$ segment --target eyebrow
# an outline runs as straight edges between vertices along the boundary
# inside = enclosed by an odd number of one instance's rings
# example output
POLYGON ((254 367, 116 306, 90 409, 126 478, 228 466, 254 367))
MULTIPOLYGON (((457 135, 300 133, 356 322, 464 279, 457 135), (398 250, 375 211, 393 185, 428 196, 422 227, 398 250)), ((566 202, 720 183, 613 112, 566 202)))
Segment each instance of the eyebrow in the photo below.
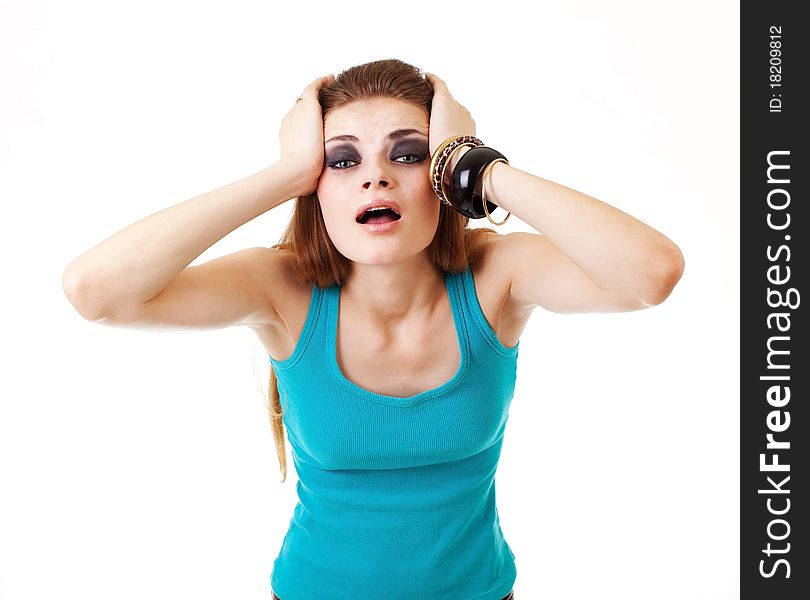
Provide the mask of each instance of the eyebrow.
MULTIPOLYGON (((411 134, 415 133, 425 137, 429 137, 427 135, 415 129, 398 129, 388 134, 387 139, 392 140, 396 140, 411 134)), ((359 141, 358 137, 351 135, 340 135, 331 138, 324 143, 336 141, 359 141)))

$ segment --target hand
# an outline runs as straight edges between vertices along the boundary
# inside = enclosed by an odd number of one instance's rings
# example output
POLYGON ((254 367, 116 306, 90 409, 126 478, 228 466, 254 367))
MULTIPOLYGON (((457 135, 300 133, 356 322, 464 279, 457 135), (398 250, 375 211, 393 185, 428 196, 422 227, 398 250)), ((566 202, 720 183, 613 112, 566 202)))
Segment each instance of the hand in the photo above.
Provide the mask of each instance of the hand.
MULTIPOLYGON (((443 80, 432 74, 426 72, 426 80, 432 85, 434 93, 432 101, 429 129, 429 147, 431 156, 441 143, 451 136, 466 135, 476 136, 476 125, 469 111, 452 96, 443 80)), ((460 156, 460 151, 453 156, 460 156)))
POLYGON ((287 167, 294 191, 290 197, 309 195, 316 190, 324 162, 324 142, 323 115, 319 100, 319 92, 322 86, 332 83, 336 77, 330 74, 319 78, 310 83, 303 92, 301 101, 297 101, 283 119, 279 134, 280 142, 280 162, 287 167))

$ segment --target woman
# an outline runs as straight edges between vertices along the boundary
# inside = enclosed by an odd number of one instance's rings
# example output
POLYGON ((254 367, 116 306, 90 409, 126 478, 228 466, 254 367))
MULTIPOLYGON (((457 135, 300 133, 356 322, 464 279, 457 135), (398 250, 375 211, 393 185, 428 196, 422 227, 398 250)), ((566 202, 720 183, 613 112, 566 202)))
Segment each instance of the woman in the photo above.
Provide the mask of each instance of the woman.
POLYGON ((281 159, 261 172, 149 216, 116 234, 71 262, 63 277, 66 294, 83 317, 112 326, 208 328, 242 325, 251 327, 267 349, 271 367, 271 416, 283 481, 286 473, 285 424, 299 481, 297 505, 271 575, 273 596, 284 600, 353 598, 396 599, 427 597, 445 600, 511 598, 516 572, 514 556, 499 529, 494 480, 514 386, 520 336, 536 306, 557 312, 638 310, 663 302, 681 276, 684 261, 677 246, 657 231, 610 205, 513 167, 503 155, 475 138, 475 122, 440 79, 394 59, 372 62, 312 81, 281 122, 281 159), (191 261, 232 230, 294 197, 293 217, 280 243, 270 248, 251 248, 189 268, 191 261), (468 228, 469 218, 489 218, 497 206, 542 232, 501 235, 491 228, 468 228))

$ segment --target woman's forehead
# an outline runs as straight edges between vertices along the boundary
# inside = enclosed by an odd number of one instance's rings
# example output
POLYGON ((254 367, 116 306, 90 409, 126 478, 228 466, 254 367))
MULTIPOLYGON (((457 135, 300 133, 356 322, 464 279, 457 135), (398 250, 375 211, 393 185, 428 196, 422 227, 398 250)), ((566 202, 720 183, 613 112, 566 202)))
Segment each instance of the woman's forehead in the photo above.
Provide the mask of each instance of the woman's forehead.
POLYGON ((428 131, 429 119, 427 111, 413 103, 391 98, 378 98, 370 100, 356 101, 332 110, 327 114, 324 124, 325 139, 340 135, 353 135, 358 137, 387 135, 391 131, 399 129, 415 129, 427 135, 428 131))

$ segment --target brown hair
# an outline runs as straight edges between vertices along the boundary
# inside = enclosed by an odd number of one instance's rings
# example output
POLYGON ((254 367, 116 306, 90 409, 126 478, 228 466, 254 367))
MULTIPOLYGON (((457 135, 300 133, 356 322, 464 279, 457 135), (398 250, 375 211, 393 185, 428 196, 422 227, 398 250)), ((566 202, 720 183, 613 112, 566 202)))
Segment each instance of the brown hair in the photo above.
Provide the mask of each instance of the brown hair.
MULTIPOLYGON (((418 68, 396 59, 385 59, 358 65, 341 72, 332 83, 320 89, 319 97, 324 119, 332 110, 355 101, 378 97, 393 98, 411 102, 426 109, 430 115, 433 93, 432 87, 418 68)), ((308 196, 296 198, 291 218, 279 242, 272 248, 289 252, 299 276, 308 283, 322 288, 343 283, 351 271, 351 262, 336 249, 328 235, 323 219, 317 193, 308 196)), ((429 247, 429 254, 434 265, 441 271, 459 272, 465 270, 486 236, 497 232, 490 228, 468 228, 469 218, 441 202, 438 227, 429 247)), ((282 413, 276 377, 271 363, 268 390, 268 410, 280 466, 282 482, 286 480, 286 454, 282 413)))

